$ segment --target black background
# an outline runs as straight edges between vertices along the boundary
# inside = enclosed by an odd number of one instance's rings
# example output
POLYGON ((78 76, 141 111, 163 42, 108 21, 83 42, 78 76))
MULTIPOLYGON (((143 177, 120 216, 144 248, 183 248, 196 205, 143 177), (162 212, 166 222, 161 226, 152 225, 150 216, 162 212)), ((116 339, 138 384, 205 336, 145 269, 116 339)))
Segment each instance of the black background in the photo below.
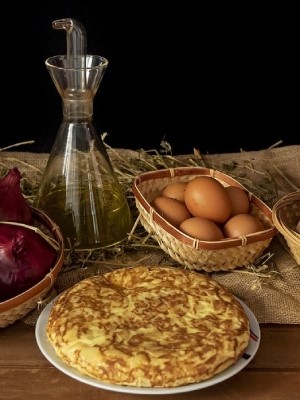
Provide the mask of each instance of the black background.
POLYGON ((108 4, 95 1, 54 1, 27 2, 17 6, 12 2, 2 2, 2 22, 1 26, 2 46, 1 56, 2 92, 2 128, 0 148, 23 141, 34 140, 34 144, 14 148, 19 151, 49 152, 62 119, 61 100, 45 67, 45 61, 48 57, 66 52, 66 32, 52 29, 52 21, 61 18, 74 18, 82 23, 87 33, 87 52, 108 58, 109 64, 94 101, 94 119, 99 135, 107 131, 106 143, 113 147, 155 149, 159 150, 162 139, 170 144, 174 155, 192 152, 194 147, 203 153, 234 152, 242 150, 262 150, 282 140, 282 145, 299 144, 299 52, 297 11, 289 6, 267 9, 246 3, 242 6, 217 5, 203 6, 198 2, 171 4, 164 2, 112 2, 108 4))

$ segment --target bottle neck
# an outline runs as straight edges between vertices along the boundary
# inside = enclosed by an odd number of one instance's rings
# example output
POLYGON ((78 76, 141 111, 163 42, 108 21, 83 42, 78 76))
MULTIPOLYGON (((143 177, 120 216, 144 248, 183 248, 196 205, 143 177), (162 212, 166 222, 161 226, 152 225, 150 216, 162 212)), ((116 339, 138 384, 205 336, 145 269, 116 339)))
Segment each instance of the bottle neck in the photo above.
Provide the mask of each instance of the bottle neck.
POLYGON ((91 98, 87 99, 77 100, 63 99, 62 105, 63 103, 63 118, 67 120, 77 121, 80 120, 80 121, 85 120, 91 120, 93 115, 93 100, 94 99, 91 98))

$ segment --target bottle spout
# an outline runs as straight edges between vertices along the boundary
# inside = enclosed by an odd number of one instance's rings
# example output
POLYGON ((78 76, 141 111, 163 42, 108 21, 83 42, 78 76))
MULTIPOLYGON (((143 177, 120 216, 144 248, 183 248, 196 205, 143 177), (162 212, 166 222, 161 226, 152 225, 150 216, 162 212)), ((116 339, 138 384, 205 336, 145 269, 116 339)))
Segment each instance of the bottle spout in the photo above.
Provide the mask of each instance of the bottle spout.
POLYGON ((84 26, 78 21, 74 19, 68 18, 53 21, 51 26, 55 29, 62 29, 66 31, 67 43, 67 68, 74 69, 82 69, 86 67, 86 32, 84 26))
POLYGON ((85 29, 82 24, 78 21, 74 19, 68 18, 52 21, 52 27, 55 29, 62 29, 66 31, 67 48, 66 61, 66 73, 68 77, 68 84, 69 90, 74 91, 78 91, 83 92, 86 88, 86 75, 85 71, 86 65, 86 33, 85 29))
POLYGON ((86 33, 85 29, 81 23, 74 19, 68 18, 53 20, 52 27, 57 30, 64 30, 66 34, 67 49, 65 54, 53 56, 46 60, 46 66, 57 89, 63 100, 63 107, 64 117, 68 119, 77 119, 91 118, 93 113, 93 99, 99 86, 108 62, 105 58, 99 56, 87 54, 86 33))

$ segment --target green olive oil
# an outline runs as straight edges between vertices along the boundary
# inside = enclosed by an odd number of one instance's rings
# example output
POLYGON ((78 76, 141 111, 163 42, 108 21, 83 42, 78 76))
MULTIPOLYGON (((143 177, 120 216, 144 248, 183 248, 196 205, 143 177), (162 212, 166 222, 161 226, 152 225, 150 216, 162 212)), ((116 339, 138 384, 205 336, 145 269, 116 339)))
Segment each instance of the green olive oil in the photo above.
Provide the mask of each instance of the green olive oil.
POLYGON ((131 214, 125 195, 121 192, 113 189, 100 190, 95 187, 82 187, 73 187, 57 189, 40 198, 39 199, 39 207, 44 210, 47 214, 61 229, 64 236, 66 248, 72 247, 75 250, 84 250, 109 247, 117 244, 126 238, 132 225, 131 214))

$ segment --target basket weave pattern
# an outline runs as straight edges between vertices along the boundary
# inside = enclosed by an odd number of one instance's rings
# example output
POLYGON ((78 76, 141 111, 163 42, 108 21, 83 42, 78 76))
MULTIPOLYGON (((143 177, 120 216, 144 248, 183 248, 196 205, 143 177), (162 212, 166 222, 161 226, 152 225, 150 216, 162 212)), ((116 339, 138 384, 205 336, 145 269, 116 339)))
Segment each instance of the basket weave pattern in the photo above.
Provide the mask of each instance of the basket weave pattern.
POLYGON ((185 167, 179 168, 160 170, 153 172, 147 172, 137 177, 133 184, 132 191, 134 195, 141 223, 149 234, 158 242, 159 246, 177 262, 193 270, 203 270, 207 272, 231 270, 254 262, 267 248, 277 231, 272 221, 272 210, 258 198, 247 191, 250 201, 250 214, 258 217, 265 227, 264 231, 238 238, 209 242, 191 238, 170 224, 150 206, 151 201, 170 183, 177 182, 186 182, 200 175, 212 176, 218 180, 225 186, 231 185, 240 187, 246 190, 240 183, 222 172, 202 167, 185 167))
POLYGON ((279 232, 283 235, 292 254, 296 262, 300 265, 300 234, 295 230, 297 222, 300 220, 300 191, 295 191, 297 192, 290 193, 281 198, 274 206, 272 212, 273 221, 279 232))
POLYGON ((37 307, 40 302, 44 300, 52 288, 63 264, 64 254, 64 243, 62 234, 58 226, 43 212, 32 207, 35 225, 57 241, 59 245, 59 249, 57 259, 51 270, 42 280, 32 287, 24 292, 10 299, 0 302, 0 328, 3 328, 13 323, 24 316, 37 307))

